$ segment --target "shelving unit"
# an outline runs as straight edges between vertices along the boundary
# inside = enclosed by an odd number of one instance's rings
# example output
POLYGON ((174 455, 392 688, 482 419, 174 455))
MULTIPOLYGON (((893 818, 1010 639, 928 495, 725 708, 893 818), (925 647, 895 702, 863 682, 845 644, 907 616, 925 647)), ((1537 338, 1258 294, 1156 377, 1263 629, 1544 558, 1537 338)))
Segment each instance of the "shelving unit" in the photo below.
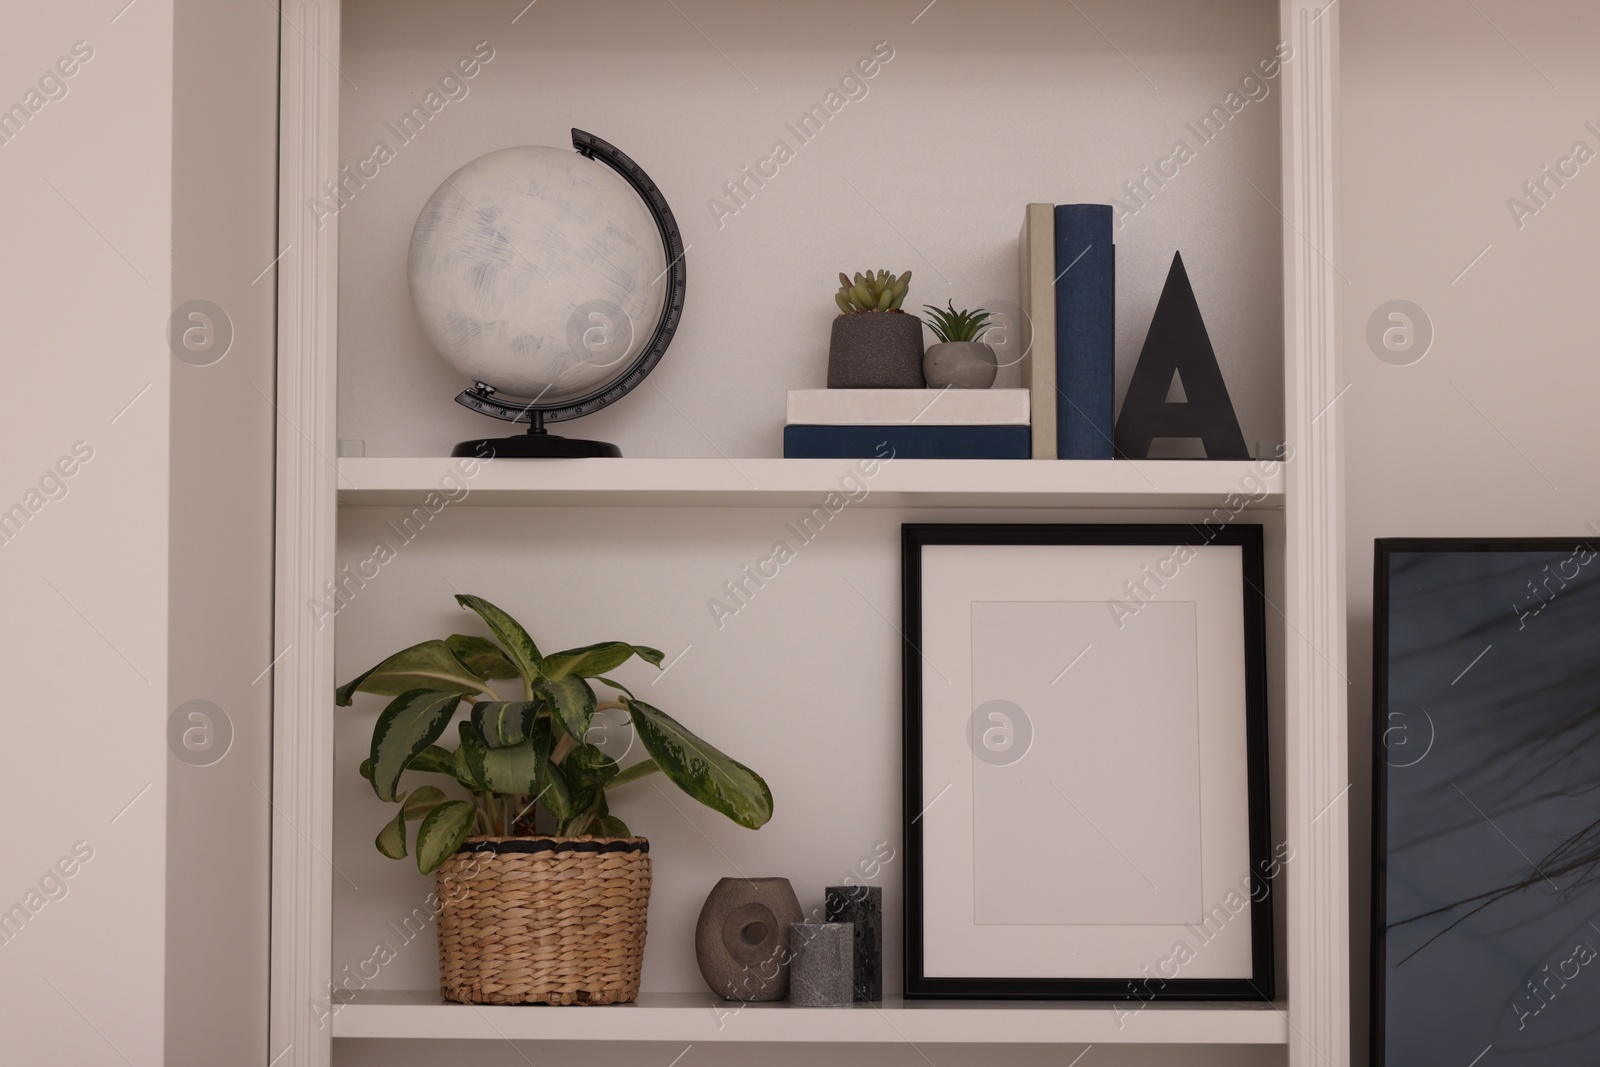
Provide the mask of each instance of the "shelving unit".
POLYGON ((625 1042, 895 1044, 1069 1044, 1284 1045, 1288 1038, 1287 1017, 1281 1005, 1155 1005, 1057 1004, 1039 1002, 907 1001, 889 997, 882 1003, 819 1009, 796 1008, 784 1003, 739 1005, 721 1002, 709 994, 641 994, 636 1003, 570 1011, 521 1006, 470 1006, 446 1003, 430 991, 359 993, 333 1017, 334 1037, 482 1040, 487 1032, 510 1040, 581 1041, 602 1030, 609 1040, 625 1042))
POLYGON ((1078 461, 895 460, 873 463, 868 477, 849 460, 721 459, 600 459, 552 461, 534 465, 493 461, 476 465, 470 478, 453 460, 437 458, 351 458, 338 461, 340 505, 418 507, 432 494, 456 506, 687 507, 764 507, 819 506, 833 492, 852 507, 939 508, 1057 508, 1212 509, 1282 508, 1284 468, 1279 463, 1164 461, 1104 462, 1078 461))
MULTIPOLYGON (((706 329, 718 290, 703 287, 707 261, 749 272, 748 245, 781 240, 787 257, 818 241, 815 216, 787 217, 770 191, 709 247, 690 247, 689 317, 672 353, 639 394, 660 388, 660 403, 633 398, 584 422, 581 435, 617 440, 630 459, 483 463, 469 476, 443 454, 452 441, 494 432, 448 404, 459 384, 434 360, 418 356, 392 299, 373 300, 373 265, 404 245, 418 193, 396 167, 357 189, 350 214, 308 211, 355 156, 340 135, 341 115, 413 91, 387 68, 371 79, 350 56, 412 47, 394 26, 433 7, 408 0, 378 9, 360 0, 284 5, 281 106, 276 637, 271 1045, 279 1067, 330 1067, 335 1041, 460 1041, 481 1040, 762 1043, 770 1050, 814 1044, 1105 1044, 1109 1064, 1137 1064, 1141 1044, 1218 1063, 1237 1045, 1290 1067, 1348 1067, 1349 1041, 1344 625, 1335 326, 1333 127, 1339 8, 1309 0, 1261 0, 1261 15, 1295 51, 1276 81, 1278 188, 1237 182, 1220 201, 1268 213, 1282 248, 1281 303, 1238 249, 1208 292, 1236 292, 1228 307, 1206 306, 1208 280, 1191 264, 1210 327, 1255 353, 1282 348, 1245 388, 1269 381, 1291 458, 1287 463, 891 461, 849 485, 853 462, 747 456, 776 447, 776 389, 810 385, 793 366, 777 379, 745 355, 757 335, 727 340, 706 329), (668 862, 711 837, 697 823, 661 849, 645 989, 637 1004, 598 1008, 472 1007, 442 1003, 432 991, 364 989, 326 1022, 306 1006, 324 1000, 344 958, 335 947, 381 921, 422 883, 370 856, 367 810, 338 751, 331 703, 337 631, 341 657, 366 656, 391 639, 393 620, 446 595, 448 580, 505 581, 535 544, 541 581, 567 584, 559 608, 570 620, 606 594, 664 573, 641 599, 660 631, 675 635, 673 605, 714 590, 780 528, 762 509, 809 511, 850 492, 848 528, 805 551, 812 578, 785 578, 724 636, 703 642, 663 684, 719 689, 713 655, 772 671, 776 636, 792 630, 866 664, 849 679, 862 706, 893 709, 897 525, 902 519, 980 521, 998 511, 1026 521, 1202 521, 1218 512, 1267 525, 1278 775, 1273 832, 1296 850, 1278 895, 1282 949, 1276 1003, 1123 1005, 1023 1002, 919 1002, 804 1010, 775 1005, 715 1007, 709 995, 650 991, 650 959, 685 951, 684 931, 656 922, 656 899, 682 910, 690 889, 668 862), (389 538, 380 522, 422 508, 445 516, 333 625, 311 610, 359 539, 389 538), (345 224, 362 239, 347 243, 347 328, 340 333, 340 241, 345 224), (367 37, 347 47, 340 20, 360 7, 367 37), (366 439, 371 457, 337 459, 340 438, 366 439), (816 613, 825 595, 846 606, 834 625, 816 613), (357 226, 356 209, 382 213, 383 226, 357 226)), ((860 766, 835 774, 863 791, 860 834, 897 833, 892 722, 866 717, 859 728, 860 766)), ((953 80, 1082 67, 1091 80, 1130 58, 1107 45, 1102 22, 1064 53, 1041 39, 1018 40, 1004 70, 946 68, 953 80)), ((769 839, 749 847, 765 862, 790 855, 818 885, 839 877, 817 842, 769 839)), ((1168 147, 1178 119, 1114 142, 1130 177, 1168 147)), ((462 122, 433 126, 402 159, 463 162, 462 122)), ((709 93, 736 76, 712 53, 705 68, 684 69, 673 91, 709 93)), ((428 986, 428 949, 412 949, 374 984, 428 986)), ((504 11, 503 49, 537 17, 579 18, 580 6, 540 5, 514 26, 520 1, 504 11)), ((510 59, 499 58, 447 116, 486 106, 491 78, 516 78, 510 59)), ((1177 188, 1214 190, 1223 149, 1206 148, 1177 188)), ((845 127, 828 143, 879 162, 896 152, 845 127)), ((775 188, 798 189, 832 165, 810 148, 775 188)), ((1144 18, 1152 50, 1181 57, 1184 44, 1160 18, 1144 18)), ((1239 80, 1232 66, 1198 79, 1219 101, 1239 80)), ((654 161, 678 147, 676 131, 637 156, 666 187, 654 161)), ((802 793, 786 810, 817 809, 839 826, 842 812, 802 793)), ((814 48, 822 30, 808 24, 801 40, 775 38, 771 49, 814 48)), ((585 101, 557 94, 553 107, 583 126, 585 101)), ((707 730, 754 733, 739 707, 707 730)), ((686 219, 706 193, 689 183, 675 209, 686 219)), ((880 186, 862 178, 860 212, 869 219, 880 186)), ((1162 190, 1138 221, 1147 226, 1177 194, 1162 190)), ((871 90, 883 102, 909 59, 871 90)), ((1119 70, 1132 84, 1162 92, 1144 71, 1119 70)), ((1258 439, 1279 440, 1279 425, 1257 417, 1258 439)), ((711 169, 746 161, 742 141, 711 169)), ((954 220, 955 242, 972 243, 967 219, 954 220)), ((949 204, 918 202, 918 211, 949 214, 949 204)), ((908 119, 902 144, 926 139, 908 119)), ((795 743, 795 760, 825 758, 795 743)), ((920 1, 901 19, 910 35, 920 1)), ((383 283, 403 294, 403 271, 383 283)))

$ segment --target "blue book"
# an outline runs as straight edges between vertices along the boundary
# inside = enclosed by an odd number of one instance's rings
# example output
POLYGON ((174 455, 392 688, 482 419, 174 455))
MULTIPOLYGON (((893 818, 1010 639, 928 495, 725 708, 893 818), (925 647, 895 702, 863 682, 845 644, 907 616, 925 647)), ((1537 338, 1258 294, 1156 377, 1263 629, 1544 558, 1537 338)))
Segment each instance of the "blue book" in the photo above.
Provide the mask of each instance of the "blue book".
POLYGON ((1113 454, 1114 331, 1115 327, 1113 213, 1110 204, 1056 205, 1055 210, 1057 410, 1057 457, 1063 459, 1111 459, 1113 454))
POLYGON ((921 459, 1027 459, 1031 457, 1031 431, 1028 425, 789 425, 784 428, 784 458, 878 458, 921 459))

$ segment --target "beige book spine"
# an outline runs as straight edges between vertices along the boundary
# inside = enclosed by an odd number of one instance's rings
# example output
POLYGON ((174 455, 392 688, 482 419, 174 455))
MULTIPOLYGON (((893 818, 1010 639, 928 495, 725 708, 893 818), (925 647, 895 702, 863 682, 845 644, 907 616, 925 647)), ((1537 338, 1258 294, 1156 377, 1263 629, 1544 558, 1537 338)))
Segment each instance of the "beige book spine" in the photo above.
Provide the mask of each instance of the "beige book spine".
POLYGON ((1028 348, 1022 363, 1023 380, 1030 393, 1032 459, 1057 459, 1056 342, 1054 267, 1054 208, 1053 204, 1037 203, 1027 205, 1019 240, 1019 304, 1027 321, 1028 348))

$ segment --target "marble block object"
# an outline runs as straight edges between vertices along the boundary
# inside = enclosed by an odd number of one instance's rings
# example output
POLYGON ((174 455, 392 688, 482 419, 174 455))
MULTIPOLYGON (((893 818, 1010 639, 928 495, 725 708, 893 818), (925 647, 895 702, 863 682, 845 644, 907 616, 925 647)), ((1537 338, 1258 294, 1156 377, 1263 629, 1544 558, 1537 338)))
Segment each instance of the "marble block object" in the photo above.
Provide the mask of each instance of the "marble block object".
POLYGON ((744 878, 723 877, 708 895, 697 922, 695 942, 697 961, 703 978, 714 993, 726 999, 747 1002, 786 1000, 790 991, 790 927, 802 918, 801 906, 789 880, 779 877, 744 878))
POLYGON ((882 887, 859 886, 830 886, 825 889, 826 918, 829 923, 850 923, 853 929, 853 995, 855 1001, 876 1002, 883 1000, 882 981, 882 887))
POLYGON ((790 1003, 798 1006, 813 1007, 846 1005, 853 1001, 853 927, 847 923, 796 922, 790 926, 790 1003))

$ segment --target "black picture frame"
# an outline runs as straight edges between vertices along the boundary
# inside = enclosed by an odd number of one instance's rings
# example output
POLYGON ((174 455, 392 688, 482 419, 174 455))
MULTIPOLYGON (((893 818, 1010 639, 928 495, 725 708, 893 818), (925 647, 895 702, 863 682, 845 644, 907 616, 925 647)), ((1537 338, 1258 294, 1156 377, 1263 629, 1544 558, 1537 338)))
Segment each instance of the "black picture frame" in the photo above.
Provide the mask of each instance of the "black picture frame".
MULTIPOLYGON (((1600 555, 1600 540, 1581 536, 1568 538, 1524 537, 1379 538, 1374 541, 1371 773, 1372 777, 1370 913, 1367 934, 1369 950, 1368 1047, 1370 1067, 1390 1067, 1387 1046, 1387 913, 1388 909, 1390 769, 1388 734, 1391 728, 1391 578, 1395 555, 1427 553, 1522 553, 1564 556, 1582 549, 1600 555)), ((1508 614, 1516 610, 1515 603, 1507 604, 1508 614)))
POLYGON ((904 996, 908 999, 1044 999, 1158 1002, 1167 1001, 1272 1001, 1275 995, 1273 889, 1250 901, 1252 975, 1248 978, 1172 978, 1155 991, 1137 974, 1114 978, 1027 978, 927 976, 924 964, 925 847, 919 814, 923 795, 922 658, 922 548, 933 545, 1196 546, 1236 545, 1241 551, 1243 579, 1239 596, 1244 649, 1248 838, 1251 872, 1267 871, 1272 865, 1263 532, 1261 525, 1243 524, 1203 528, 1190 524, 975 524, 902 524, 903 632, 903 838, 906 856, 904 879, 904 996))

